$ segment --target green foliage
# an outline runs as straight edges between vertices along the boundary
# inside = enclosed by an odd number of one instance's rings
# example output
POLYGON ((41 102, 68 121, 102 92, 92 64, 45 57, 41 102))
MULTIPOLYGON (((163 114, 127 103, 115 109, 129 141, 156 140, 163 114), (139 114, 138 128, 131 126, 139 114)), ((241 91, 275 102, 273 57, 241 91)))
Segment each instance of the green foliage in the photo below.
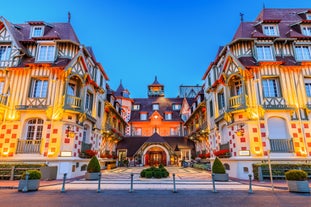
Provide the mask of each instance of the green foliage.
POLYGON ((31 180, 37 180, 41 178, 41 172, 38 170, 28 170, 23 173, 21 178, 24 180, 26 179, 26 172, 30 173, 29 174, 29 175, 28 179, 31 180))
POLYGON ((164 168, 164 165, 163 164, 159 164, 159 168, 162 169, 164 168))
POLYGON ((89 173, 93 173, 100 172, 100 165, 98 160, 96 156, 93 156, 88 164, 87 168, 87 172, 89 173))
POLYGON ((285 173, 286 180, 290 180, 301 181, 307 180, 307 178, 308 174, 305 171, 301 170, 290 170, 286 172, 285 173))
MULTIPOLYGON (((296 164, 288 163, 272 163, 271 165, 272 171, 272 175, 274 179, 285 179, 285 172, 286 172, 293 169, 299 169, 303 170, 307 173, 310 178, 311 176, 311 164, 301 163, 294 163, 296 164)), ((263 178, 267 178, 266 179, 270 178, 269 172, 269 168, 268 164, 264 163, 257 163, 253 164, 253 169, 254 179, 258 180, 259 179, 258 175, 258 171, 259 167, 261 167, 263 178)))
POLYGON ((152 177, 157 178, 165 178, 169 176, 169 172, 167 170, 164 166, 157 168, 153 166, 152 167, 142 170, 140 174, 141 177, 152 178, 152 177))
POLYGON ((224 166, 218 157, 216 157, 216 159, 214 161, 212 168, 212 172, 214 173, 221 174, 225 174, 226 172, 224 166))

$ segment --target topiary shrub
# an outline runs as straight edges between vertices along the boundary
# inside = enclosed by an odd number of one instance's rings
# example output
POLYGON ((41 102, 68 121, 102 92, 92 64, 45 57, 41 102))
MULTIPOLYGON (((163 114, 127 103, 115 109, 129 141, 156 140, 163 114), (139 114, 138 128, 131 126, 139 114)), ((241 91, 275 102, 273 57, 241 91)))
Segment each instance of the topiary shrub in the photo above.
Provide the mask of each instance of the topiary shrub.
POLYGON ((100 172, 100 165, 98 160, 96 156, 93 156, 88 164, 87 168, 87 172, 89 173, 93 173, 100 172))
POLYGON ((23 179, 21 180, 25 180, 26 178, 26 172, 30 173, 29 174, 29 175, 28 179, 31 180, 37 180, 41 179, 41 172, 38 170, 28 170, 23 173, 21 178, 23 179))
POLYGON ((141 171, 140 175, 141 177, 145 177, 146 175, 146 173, 147 169, 146 171, 145 169, 141 171))
POLYGON ((152 178, 153 176, 153 171, 146 171, 145 176, 147 178, 152 178))
POLYGON ((216 159, 214 161, 212 168, 212 173, 221 174, 225 174, 226 172, 224 166, 218 157, 216 157, 216 159))
POLYGON ((301 170, 290 170, 286 172, 285 173, 286 180, 302 181, 307 180, 308 176, 308 175, 305 171, 301 170))
POLYGON ((162 174, 161 171, 154 171, 154 173, 153 173, 155 178, 162 178, 162 174))

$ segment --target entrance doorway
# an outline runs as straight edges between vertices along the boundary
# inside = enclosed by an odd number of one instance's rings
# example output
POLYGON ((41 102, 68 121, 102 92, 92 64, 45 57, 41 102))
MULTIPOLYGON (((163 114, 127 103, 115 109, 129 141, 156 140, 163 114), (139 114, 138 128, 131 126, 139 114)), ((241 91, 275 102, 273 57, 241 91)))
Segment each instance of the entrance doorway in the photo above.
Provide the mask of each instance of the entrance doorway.
POLYGON ((160 164, 161 164, 166 166, 167 160, 165 151, 159 147, 152 147, 146 152, 145 157, 145 165, 156 166, 160 164))

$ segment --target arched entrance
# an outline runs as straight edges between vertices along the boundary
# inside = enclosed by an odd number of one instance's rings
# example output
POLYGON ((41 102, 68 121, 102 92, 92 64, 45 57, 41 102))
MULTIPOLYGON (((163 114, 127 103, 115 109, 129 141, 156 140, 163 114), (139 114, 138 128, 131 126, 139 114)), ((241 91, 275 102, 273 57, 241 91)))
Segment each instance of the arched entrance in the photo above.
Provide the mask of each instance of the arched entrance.
POLYGON ((168 161, 170 158, 167 149, 160 145, 154 145, 147 147, 144 151, 143 155, 144 159, 143 158, 144 165, 160 165, 158 164, 168 165, 168 161))

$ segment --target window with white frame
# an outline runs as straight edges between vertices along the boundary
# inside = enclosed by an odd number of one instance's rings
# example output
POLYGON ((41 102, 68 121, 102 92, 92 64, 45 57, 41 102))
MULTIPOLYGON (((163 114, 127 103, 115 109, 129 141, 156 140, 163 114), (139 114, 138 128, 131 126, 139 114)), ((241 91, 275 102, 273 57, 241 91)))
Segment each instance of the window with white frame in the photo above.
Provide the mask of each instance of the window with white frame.
POLYGON ((41 119, 37 118, 35 119, 30 119, 26 124, 26 139, 29 140, 41 140, 42 136, 43 126, 43 122, 45 122, 41 119))
POLYGON ((257 58, 259 61, 262 60, 273 60, 273 57, 272 46, 268 45, 258 45, 257 47, 256 45, 257 58))
POLYGON ((32 27, 32 30, 31 37, 39 37, 43 36, 44 28, 44 26, 36 26, 32 27))
POLYGON ((67 95, 73 96, 77 96, 77 93, 76 88, 77 88, 75 83, 71 82, 69 84, 68 82, 67 89, 67 95))
POLYGON ((173 110, 180 110, 181 109, 181 105, 179 104, 173 104, 172 107, 173 110))
POLYGON ((165 113, 165 120, 172 120, 172 113, 165 113))
POLYGON ((302 34, 306 36, 311 36, 311 26, 302 26, 302 34))
POLYGON ((152 106, 153 110, 159 110, 159 104, 155 103, 157 104, 153 104, 152 106))
POLYGON ((263 94, 265 98, 274 97, 281 97, 281 94, 279 82, 278 78, 266 78, 262 80, 262 82, 263 94))
POLYGON ((311 14, 307 14, 306 17, 307 20, 311 20, 311 14))
POLYGON ((300 45, 302 46, 295 46, 295 52, 297 61, 310 60, 311 60, 311 57, 310 46, 304 45, 300 45))
POLYGON ((0 80, 0 94, 3 94, 4 92, 4 81, 2 80, 0 80))
POLYGON ((305 85, 306 95, 309 97, 311 97, 311 78, 305 78, 305 85))
POLYGON ((276 25, 263 25, 263 33, 268 36, 277 36, 278 34, 278 30, 276 25))
POLYGON ((89 110, 90 111, 92 111, 93 105, 93 94, 89 91, 87 91, 85 104, 85 108, 89 110))
POLYGON ((242 94, 243 90, 242 83, 241 79, 236 79, 232 80, 232 81, 230 85, 230 92, 231 96, 237 96, 242 94))
POLYGON ((47 78, 32 78, 31 83, 31 85, 29 97, 34 98, 43 98, 47 97, 48 83, 48 82, 47 78))
POLYGON ((147 120, 147 113, 141 113, 140 116, 140 120, 147 120))
POLYGON ((2 61, 9 60, 11 52, 11 46, 9 45, 1 45, 0 48, 0 61, 2 61))
POLYGON ((37 61, 54 61, 55 53, 55 45, 40 45, 39 48, 38 52, 37 61))

